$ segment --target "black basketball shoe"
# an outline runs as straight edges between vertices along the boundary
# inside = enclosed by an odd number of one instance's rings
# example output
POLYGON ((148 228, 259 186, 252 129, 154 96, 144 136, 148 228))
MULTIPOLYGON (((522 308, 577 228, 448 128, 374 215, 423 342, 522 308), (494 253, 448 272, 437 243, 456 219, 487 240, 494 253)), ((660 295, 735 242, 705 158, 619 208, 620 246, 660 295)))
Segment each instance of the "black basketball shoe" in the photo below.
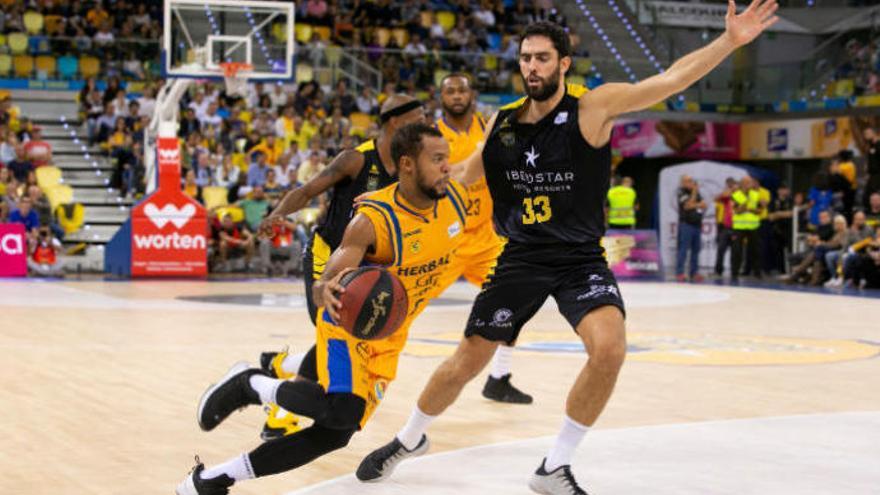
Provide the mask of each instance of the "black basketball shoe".
POLYGON ((419 443, 413 450, 409 450, 395 437, 391 442, 367 455, 362 461, 356 472, 356 476, 360 481, 367 482, 377 482, 382 481, 390 476, 397 465, 403 460, 407 458, 419 456, 428 451, 430 444, 426 435, 423 435, 419 443))
POLYGON ((520 404, 531 404, 533 401, 533 397, 521 391, 511 384, 510 381, 512 375, 509 373, 499 378, 495 378, 489 375, 486 383, 483 389, 482 394, 485 398, 503 403, 520 404))
POLYGON ((234 480, 230 478, 225 474, 217 477, 206 480, 200 477, 205 465, 199 461, 198 455, 195 466, 187 476, 176 488, 176 495, 228 495, 230 487, 234 484, 234 480))
POLYGON ((233 412, 249 405, 255 405, 262 404, 258 395, 250 386, 249 378, 256 374, 267 375, 264 371, 254 368, 250 368, 247 362, 238 362, 222 377, 219 382, 209 387, 203 395, 200 401, 198 411, 198 422, 203 431, 211 431, 233 412))

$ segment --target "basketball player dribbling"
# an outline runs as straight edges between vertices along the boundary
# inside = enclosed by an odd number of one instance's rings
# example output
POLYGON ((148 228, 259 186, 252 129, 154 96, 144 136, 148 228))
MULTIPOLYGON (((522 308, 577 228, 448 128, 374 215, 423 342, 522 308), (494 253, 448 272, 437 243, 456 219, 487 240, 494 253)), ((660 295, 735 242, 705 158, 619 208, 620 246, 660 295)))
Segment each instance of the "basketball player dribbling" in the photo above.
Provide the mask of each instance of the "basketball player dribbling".
POLYGON ((348 224, 339 247, 330 257, 320 279, 312 289, 318 309, 316 328, 316 359, 317 381, 305 380, 288 381, 275 378, 260 368, 249 368, 246 363, 237 364, 215 385, 209 388, 200 401, 198 421, 202 430, 211 431, 234 411, 249 405, 274 403, 295 414, 312 418, 314 425, 294 433, 267 441, 251 452, 236 456, 224 463, 206 469, 199 460, 193 470, 177 487, 177 495, 225 495, 233 483, 292 470, 347 445, 351 437, 365 425, 385 395, 389 383, 395 378, 399 356, 406 342, 409 326, 433 298, 443 292, 439 281, 462 239, 465 226, 466 189, 449 180, 449 148, 439 131, 425 124, 411 124, 400 129, 391 140, 391 156, 399 174, 399 182, 369 195, 360 202, 356 214, 348 224), (400 279, 407 293, 409 306, 406 319, 395 333, 384 339, 360 340, 338 325, 342 276, 363 263, 384 266, 400 279), (425 284, 425 275, 430 275, 431 283, 425 284))
POLYGON ((610 139, 616 116, 647 108, 681 92, 710 72, 737 48, 750 42, 775 22, 776 0, 756 0, 739 16, 733 0, 729 2, 725 32, 717 40, 677 61, 667 71, 636 84, 606 84, 592 91, 563 82, 571 62, 569 37, 560 26, 542 21, 528 26, 521 35, 519 61, 528 96, 501 109, 488 124, 489 133, 483 149, 466 160, 462 182, 469 185, 485 175, 494 204, 493 215, 498 233, 508 239, 494 272, 476 299, 463 338, 454 354, 436 369, 403 430, 389 443, 367 455, 355 473, 362 482, 386 479, 401 460, 424 453, 428 442, 425 432, 430 423, 455 401, 463 387, 485 367, 500 343, 515 341, 521 329, 551 294, 590 355, 569 393, 562 427, 553 446, 531 477, 529 487, 536 493, 552 495, 587 494, 575 479, 570 466, 575 449, 602 412, 612 392, 626 353, 624 306, 615 278, 608 267, 599 243, 605 229, 604 202, 609 187, 611 162, 610 139))

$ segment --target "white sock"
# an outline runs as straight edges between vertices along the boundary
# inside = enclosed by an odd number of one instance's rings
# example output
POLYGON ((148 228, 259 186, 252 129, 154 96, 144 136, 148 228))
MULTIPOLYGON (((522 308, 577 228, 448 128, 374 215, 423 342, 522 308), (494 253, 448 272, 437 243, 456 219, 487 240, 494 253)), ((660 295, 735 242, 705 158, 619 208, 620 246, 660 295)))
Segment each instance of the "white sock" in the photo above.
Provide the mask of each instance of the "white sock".
POLYGON ((499 379, 510 373, 510 364, 512 359, 513 347, 502 344, 498 346, 493 358, 490 374, 493 378, 499 379))
POLYGON ((589 429, 590 428, 575 421, 566 415, 564 419, 562 427, 553 446, 546 457, 545 466, 546 471, 550 472, 561 466, 570 465, 572 456, 575 450, 589 429))
POLYGON ((289 373, 298 374, 301 365, 306 353, 305 352, 301 353, 293 354, 288 354, 281 363, 281 367, 285 373, 289 373))
POLYGON ((397 434, 397 438, 403 445, 406 449, 411 450, 415 449, 418 445, 427 428, 436 417, 425 414, 416 405, 408 421, 402 430, 397 434))
POLYGON ((255 478, 248 454, 242 454, 231 459, 226 462, 210 468, 206 468, 201 475, 201 479, 211 479, 225 474, 236 481, 251 479, 255 478))
POLYGON ((252 389, 257 392, 263 404, 272 404, 276 403, 275 395, 278 387, 285 381, 281 380, 275 379, 259 374, 254 374, 249 379, 249 383, 252 389))

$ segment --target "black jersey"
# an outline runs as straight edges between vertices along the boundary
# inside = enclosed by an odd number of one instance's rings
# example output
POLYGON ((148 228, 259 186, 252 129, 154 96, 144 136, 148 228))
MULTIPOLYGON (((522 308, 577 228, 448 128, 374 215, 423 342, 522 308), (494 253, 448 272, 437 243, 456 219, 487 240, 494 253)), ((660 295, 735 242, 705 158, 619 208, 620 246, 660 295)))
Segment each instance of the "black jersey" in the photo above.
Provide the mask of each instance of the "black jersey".
POLYGON ((587 90, 582 86, 568 85, 565 96, 552 111, 536 124, 517 123, 517 115, 527 98, 501 108, 482 152, 485 174, 494 204, 493 214, 497 233, 516 243, 545 244, 598 244, 605 231, 604 204, 610 184, 611 158, 610 144, 597 149, 586 142, 581 133, 578 122, 578 98, 587 90))
POLYGON ((376 145, 375 140, 369 140, 354 149, 364 155, 364 163, 358 175, 353 179, 348 178, 336 184, 332 189, 329 207, 324 219, 316 231, 323 238, 333 252, 340 245, 344 232, 354 212, 353 203, 355 198, 364 193, 381 189, 397 181, 396 177, 389 175, 381 161, 376 145))

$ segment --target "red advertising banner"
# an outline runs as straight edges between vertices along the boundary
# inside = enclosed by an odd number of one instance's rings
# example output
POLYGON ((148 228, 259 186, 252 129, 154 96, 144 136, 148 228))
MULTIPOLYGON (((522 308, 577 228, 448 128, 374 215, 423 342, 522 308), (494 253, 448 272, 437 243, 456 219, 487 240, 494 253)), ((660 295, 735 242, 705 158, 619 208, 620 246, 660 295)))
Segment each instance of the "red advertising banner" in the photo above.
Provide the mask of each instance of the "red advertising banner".
POLYGON ((132 209, 131 277, 203 277, 207 275, 207 256, 208 224, 204 207, 181 192, 180 183, 180 152, 177 138, 159 138, 157 143, 159 178, 159 187, 153 194, 132 209))
POLYGON ((0 224, 0 277, 23 277, 27 275, 27 243, 24 225, 16 223, 14 224, 0 224))

